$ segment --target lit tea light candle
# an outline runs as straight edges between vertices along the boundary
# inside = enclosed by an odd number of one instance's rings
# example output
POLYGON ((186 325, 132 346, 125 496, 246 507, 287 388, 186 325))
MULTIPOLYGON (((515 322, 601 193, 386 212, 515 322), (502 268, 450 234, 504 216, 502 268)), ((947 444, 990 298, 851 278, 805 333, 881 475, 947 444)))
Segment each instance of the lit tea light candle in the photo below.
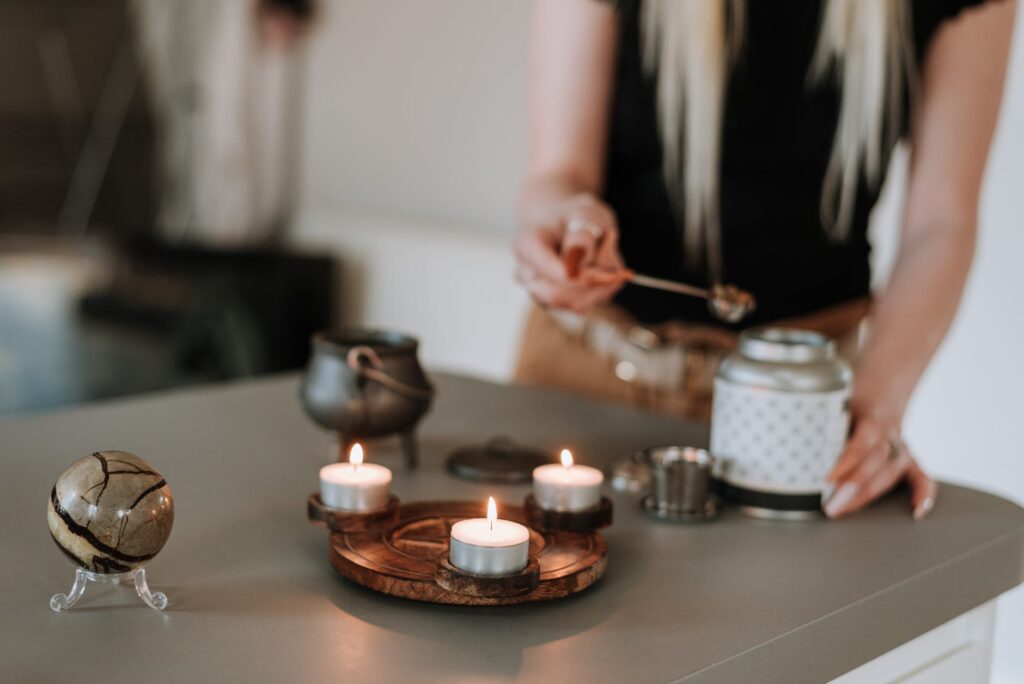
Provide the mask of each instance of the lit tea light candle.
POLYGON ((375 464, 363 463, 363 449, 357 442, 350 450, 349 462, 328 465, 320 469, 320 500, 327 507, 353 511, 368 511, 384 508, 389 500, 392 474, 388 468, 375 464))
POLYGON ((495 501, 491 496, 488 500, 487 517, 462 520, 452 525, 450 543, 450 560, 453 565, 467 573, 484 576, 496 576, 511 575, 521 571, 528 565, 529 529, 516 522, 498 519, 495 501))
POLYGON ((574 464, 571 452, 565 448, 561 452, 561 464, 549 464, 537 467, 533 472, 533 496, 540 508, 561 511, 579 511, 588 509, 598 505, 601 499, 601 488, 604 477, 601 471, 592 467, 574 464))

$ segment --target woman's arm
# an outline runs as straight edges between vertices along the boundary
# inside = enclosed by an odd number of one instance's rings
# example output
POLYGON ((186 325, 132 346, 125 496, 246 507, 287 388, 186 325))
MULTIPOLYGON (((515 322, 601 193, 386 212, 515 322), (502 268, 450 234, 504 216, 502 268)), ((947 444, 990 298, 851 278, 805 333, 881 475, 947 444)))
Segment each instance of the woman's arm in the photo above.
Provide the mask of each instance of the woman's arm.
POLYGON ((825 510, 832 517, 864 507, 907 475, 912 488, 915 518, 924 516, 934 500, 934 485, 917 467, 899 441, 900 424, 911 394, 954 317, 973 258, 980 188, 1000 105, 1015 11, 1015 0, 990 3, 965 13, 938 30, 925 58, 920 95, 911 138, 911 162, 899 255, 889 283, 873 309, 870 334, 857 368, 852 404, 855 431, 831 476, 837 487, 825 510))
POLYGON ((618 38, 618 19, 611 3, 594 0, 534 0, 532 4, 530 58, 530 138, 528 170, 520 202, 521 233, 516 243, 517 276, 542 304, 584 310, 600 301, 610 299, 621 283, 595 269, 580 278, 568 279, 562 259, 567 242, 586 250, 601 269, 614 272, 622 267, 617 251, 617 226, 613 212, 598 199, 602 187, 610 103, 618 38), (581 230, 567 232, 567 225, 574 220, 581 230))

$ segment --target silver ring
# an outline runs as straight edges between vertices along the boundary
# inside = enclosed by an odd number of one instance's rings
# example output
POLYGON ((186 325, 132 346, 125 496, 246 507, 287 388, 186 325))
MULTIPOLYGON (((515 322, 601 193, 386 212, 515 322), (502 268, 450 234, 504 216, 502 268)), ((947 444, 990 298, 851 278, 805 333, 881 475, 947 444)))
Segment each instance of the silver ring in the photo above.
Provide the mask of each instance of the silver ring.
POLYGON ((898 437, 891 437, 888 439, 889 449, 888 457, 890 461, 894 461, 898 460, 904 449, 904 442, 898 437))
POLYGON ((584 231, 592 235, 595 239, 599 239, 603 236, 604 232, 601 228, 591 221, 581 217, 574 217, 568 221, 566 229, 569 234, 584 231))

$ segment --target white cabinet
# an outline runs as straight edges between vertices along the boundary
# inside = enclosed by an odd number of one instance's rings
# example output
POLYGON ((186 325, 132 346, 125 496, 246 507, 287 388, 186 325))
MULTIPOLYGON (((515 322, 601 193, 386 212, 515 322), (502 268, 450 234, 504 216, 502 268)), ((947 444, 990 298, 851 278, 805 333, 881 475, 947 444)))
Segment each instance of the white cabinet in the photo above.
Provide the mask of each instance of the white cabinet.
POLYGON ((974 609, 853 670, 834 680, 832 684, 878 684, 882 683, 917 684, 980 684, 988 681, 992 650, 996 602, 993 600, 974 609))

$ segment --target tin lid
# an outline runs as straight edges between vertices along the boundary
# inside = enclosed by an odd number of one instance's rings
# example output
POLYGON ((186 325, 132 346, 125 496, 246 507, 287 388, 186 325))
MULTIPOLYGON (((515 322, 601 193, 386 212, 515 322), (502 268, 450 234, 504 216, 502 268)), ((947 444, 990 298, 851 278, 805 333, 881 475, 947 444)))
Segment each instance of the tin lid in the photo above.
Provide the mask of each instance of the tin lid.
POLYGON ((517 444, 508 438, 499 436, 491 439, 484 444, 461 447, 450 454, 446 462, 447 469, 453 476, 472 481, 511 484, 529 483, 532 479, 533 469, 539 466, 555 462, 549 455, 542 451, 517 444))
POLYGON ((760 361, 782 363, 811 363, 832 360, 835 356, 835 343, 825 336, 816 332, 794 328, 772 327, 760 327, 744 331, 740 334, 738 351, 743 356, 760 361))

